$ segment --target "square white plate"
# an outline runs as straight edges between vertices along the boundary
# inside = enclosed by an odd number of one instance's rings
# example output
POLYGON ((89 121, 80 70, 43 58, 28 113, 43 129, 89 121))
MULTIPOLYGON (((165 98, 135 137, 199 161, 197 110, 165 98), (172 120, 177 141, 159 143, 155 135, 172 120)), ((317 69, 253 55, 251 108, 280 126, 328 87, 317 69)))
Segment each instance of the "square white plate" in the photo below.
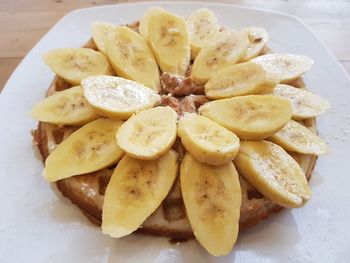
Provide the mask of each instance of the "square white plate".
POLYGON ((12 75, 0 97, 0 121, 1 125, 0 140, 0 214, 0 262, 183 262, 349 262, 350 254, 350 228, 349 224, 350 212, 349 152, 350 112, 350 81, 348 76, 329 51, 301 20, 279 13, 220 4, 177 2, 155 2, 107 6, 78 10, 68 14, 58 22, 28 54, 12 75), (178 246, 170 244, 166 238, 160 238, 134 235, 118 240, 104 236, 97 227, 92 226, 84 216, 41 177, 42 164, 31 141, 30 130, 36 127, 36 122, 28 116, 33 105, 42 99, 53 77, 53 73, 42 63, 42 54, 52 48, 63 47, 78 47, 85 43, 89 36, 90 23, 95 20, 108 21, 119 24, 138 20, 148 6, 161 6, 181 15, 186 16, 196 9, 206 6, 216 13, 221 23, 229 27, 238 28, 251 25, 258 25, 267 29, 270 35, 269 46, 276 52, 303 54, 309 56, 315 60, 314 68, 304 76, 306 83, 311 90, 329 100, 332 106, 329 113, 319 118, 318 127, 320 134, 330 145, 331 153, 319 159, 311 181, 313 197, 306 207, 296 210, 282 212, 257 226, 240 234, 238 241, 232 253, 226 257, 214 258, 207 253, 193 240, 178 246))

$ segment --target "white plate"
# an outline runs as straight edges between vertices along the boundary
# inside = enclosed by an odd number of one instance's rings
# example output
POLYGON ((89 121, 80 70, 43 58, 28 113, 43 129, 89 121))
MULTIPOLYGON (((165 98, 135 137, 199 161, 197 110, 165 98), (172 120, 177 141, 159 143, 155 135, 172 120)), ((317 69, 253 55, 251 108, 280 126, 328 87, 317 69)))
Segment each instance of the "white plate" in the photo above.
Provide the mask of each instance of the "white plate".
POLYGON ((349 160, 350 104, 346 103, 350 97, 350 82, 348 76, 329 51, 311 31, 299 19, 280 13, 244 8, 230 5, 174 2, 159 2, 106 6, 79 10, 69 13, 56 24, 30 52, 20 64, 9 80, 0 97, 1 130, 0 175, 0 262, 171 262, 264 262, 349 262, 350 252, 350 229, 348 221, 350 217, 349 160), (137 20, 148 6, 161 6, 186 17, 191 11, 206 6, 215 12, 222 24, 236 28, 252 25, 259 25, 267 29, 270 35, 269 45, 274 51, 308 55, 316 61, 313 69, 305 75, 306 83, 312 91, 328 99, 332 105, 331 112, 319 118, 318 127, 321 135, 330 145, 331 151, 329 155, 319 158, 311 183, 313 191, 313 197, 306 207, 296 210, 282 212, 263 223, 241 234, 233 252, 225 257, 215 258, 206 253, 195 241, 190 241, 179 246, 170 244, 167 239, 135 235, 116 240, 103 235, 98 228, 92 226, 84 216, 41 177, 42 164, 31 141, 30 130, 36 127, 36 122, 29 117, 30 110, 35 103, 42 99, 53 77, 53 73, 42 62, 42 54, 52 48, 59 47, 80 47, 89 37, 90 23, 94 20, 102 20, 120 24, 137 20))

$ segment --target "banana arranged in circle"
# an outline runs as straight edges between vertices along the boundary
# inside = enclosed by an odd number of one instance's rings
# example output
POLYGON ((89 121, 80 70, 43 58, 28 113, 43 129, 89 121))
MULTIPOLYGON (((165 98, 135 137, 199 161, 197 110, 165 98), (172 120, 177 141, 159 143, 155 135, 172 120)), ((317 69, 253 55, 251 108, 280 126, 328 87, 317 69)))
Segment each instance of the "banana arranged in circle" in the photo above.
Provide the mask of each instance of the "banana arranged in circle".
POLYGON ((58 92, 46 98, 34 106, 31 115, 36 120, 49 123, 60 125, 69 125, 78 126, 83 125, 98 118, 99 117, 95 112, 91 105, 87 101, 84 97, 82 89, 80 86, 76 86, 63 91, 58 92))
POLYGON ((242 191, 246 195, 248 182, 264 196, 277 205, 290 208, 302 207, 312 196, 305 174, 310 175, 317 155, 328 153, 328 145, 317 134, 313 118, 325 112, 330 106, 326 100, 305 90, 281 83, 291 83, 313 67, 313 60, 306 56, 287 54, 268 54, 265 45, 270 37, 264 28, 253 26, 237 31, 221 27, 214 13, 205 7, 195 11, 186 19, 159 7, 148 9, 140 20, 128 26, 96 21, 90 26, 94 45, 90 41, 85 45, 93 48, 69 48, 53 49, 44 55, 44 61, 59 77, 53 81, 60 91, 66 86, 70 88, 47 97, 32 109, 32 117, 42 122, 66 126, 61 144, 55 143, 55 127, 49 124, 44 125, 40 130, 46 131, 48 156, 45 161, 44 178, 51 183, 73 176, 92 173, 112 166, 116 166, 105 191, 102 209, 102 232, 112 237, 120 238, 148 225, 147 218, 159 208, 168 194, 174 200, 182 196, 190 229, 200 244, 213 256, 228 255, 231 251, 238 237, 242 203, 242 191))
POLYGON ((43 58, 45 63, 51 68, 51 70, 64 79, 72 85, 80 85, 81 81, 86 78, 90 76, 99 75, 111 75, 111 71, 109 63, 105 56, 100 52, 87 48, 63 48, 59 49, 53 49, 46 53, 43 58))
POLYGON ((269 140, 279 145, 287 151, 291 151, 306 154, 319 155, 328 153, 328 147, 326 143, 309 129, 295 121, 290 120, 285 126, 276 133, 269 138, 269 140))
POLYGON ((171 107, 167 106, 165 107, 159 106, 154 108, 143 111, 133 116, 122 125, 118 131, 116 136, 118 145, 130 156, 144 160, 154 160, 169 150, 175 141, 177 133, 177 113, 171 107))
POLYGON ((115 139, 115 135, 118 129, 121 125, 123 121, 114 121, 109 119, 101 118, 87 124, 71 134, 68 138, 58 145, 54 151, 49 155, 45 162, 44 176, 48 181, 53 182, 76 175, 88 173, 102 169, 118 162, 124 153, 117 144, 115 139))
POLYGON ((208 102, 199 108, 198 112, 238 135, 239 139, 254 140, 260 140, 271 136, 284 126, 291 119, 291 107, 290 102, 286 99, 278 96, 270 95, 249 95, 247 96, 241 96, 208 102))
POLYGON ((187 152, 181 164, 180 173, 180 181, 182 194, 188 218, 190 222, 194 235, 201 245, 210 253, 215 256, 225 255, 229 253, 236 241, 238 233, 241 202, 242 198, 240 185, 237 172, 232 162, 219 166, 212 166, 197 161, 187 152))
POLYGON ((118 77, 110 76, 95 76, 84 79, 81 83, 85 97, 90 104, 94 107, 95 111, 101 115, 109 117, 113 119, 126 120, 132 115, 144 109, 151 108, 160 101, 160 96, 153 90, 139 83, 118 77))
POLYGON ((234 160, 236 166, 241 175, 253 185, 260 192, 265 196, 274 202, 284 207, 293 208, 301 207, 310 199, 311 193, 308 183, 303 172, 297 162, 284 150, 279 146, 270 142, 262 140, 263 141, 245 141, 241 143, 239 152, 234 160))
POLYGON ((298 120, 315 117, 326 112, 330 107, 329 103, 323 98, 305 90, 300 89, 289 85, 283 84, 278 84, 272 91, 273 95, 278 95, 289 99, 292 105, 292 119, 298 120))
POLYGON ((187 27, 185 20, 181 17, 164 10, 159 10, 153 11, 147 14, 147 18, 141 20, 141 27, 145 27, 147 32, 147 40, 151 48, 159 66, 162 71, 184 76, 188 68, 190 60, 190 42, 187 27))
POLYGON ((270 78, 269 77, 261 66, 253 62, 248 62, 244 63, 241 63, 229 66, 219 71, 213 75, 205 85, 205 93, 208 98, 213 99, 218 99, 227 98, 235 96, 245 95, 252 94, 256 94, 272 90, 276 85, 277 81, 270 78))
POLYGON ((117 26, 111 23, 96 21, 94 21, 91 26, 91 31, 93 40, 99 51, 106 55, 105 42, 109 37, 109 35, 113 33, 117 27, 117 26))
POLYGON ((214 44, 217 40, 219 34, 220 26, 216 17, 214 13, 208 9, 204 8, 197 10, 190 15, 187 20, 187 25, 190 37, 191 49, 191 56, 193 60, 196 57, 202 47, 210 46, 214 44))
POLYGON ((248 46, 248 42, 247 35, 239 32, 226 30, 221 32, 217 42, 211 46, 203 47, 200 51, 195 59, 193 64, 191 73, 191 77, 196 84, 205 84, 214 74, 216 72, 228 66, 235 64, 240 61, 242 57, 248 46))
POLYGON ((261 65, 271 77, 271 78, 279 80, 280 83, 288 83, 296 79, 306 72, 310 70, 313 64, 313 60, 307 56, 287 54, 267 54, 265 55, 259 56, 251 60, 261 65))
POLYGON ((117 26, 105 41, 105 47, 107 56, 114 70, 118 76, 133 80, 141 83, 148 87, 149 87, 158 92, 160 88, 159 70, 151 50, 143 37, 131 29, 125 26, 117 26))
POLYGON ((178 167, 178 156, 175 151, 171 150, 157 160, 149 161, 139 160, 128 156, 124 156, 117 166, 106 189, 103 206, 102 219, 102 232, 111 236, 117 238, 130 234, 139 228, 146 219, 149 216, 157 209, 170 190, 176 178, 178 167))
POLYGON ((264 28, 252 26, 253 27, 249 27, 242 29, 243 33, 247 34, 249 43, 248 47, 244 54, 242 58, 242 61, 247 61, 252 59, 256 57, 260 54, 269 38, 267 31, 264 28))
POLYGON ((207 118, 196 114, 187 114, 180 119, 178 127, 178 135, 181 139, 182 144, 191 155, 196 159, 201 162, 213 165, 221 165, 233 160, 239 149, 239 139, 235 134, 207 118))

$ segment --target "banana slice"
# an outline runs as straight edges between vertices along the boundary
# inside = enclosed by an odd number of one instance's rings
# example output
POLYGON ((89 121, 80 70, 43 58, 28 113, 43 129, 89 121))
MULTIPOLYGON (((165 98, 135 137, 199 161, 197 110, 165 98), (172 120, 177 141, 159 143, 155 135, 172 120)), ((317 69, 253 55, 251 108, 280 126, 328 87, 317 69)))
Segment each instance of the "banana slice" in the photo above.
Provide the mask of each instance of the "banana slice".
POLYGON ((241 143, 239 152, 234 160, 234 162, 239 172, 260 192, 265 196, 274 202, 282 206, 290 208, 295 208, 303 206, 310 198, 311 192, 304 174, 297 162, 286 152, 279 146, 267 141, 246 141, 241 143))
POLYGON ((98 118, 98 116, 94 110, 84 97, 82 89, 79 85, 60 92, 58 92, 46 98, 36 105, 34 107, 30 115, 35 119, 39 121, 46 122, 59 125, 69 125, 78 126, 83 125, 89 122, 98 118))
POLYGON ((150 7, 152 8, 148 8, 144 14, 144 15, 140 20, 139 27, 139 31, 142 36, 147 40, 148 40, 148 25, 150 18, 153 14, 165 12, 166 11, 162 8, 158 7, 150 7))
POLYGON ((48 181, 53 182, 76 175, 88 173, 102 169, 118 162, 124 153, 117 144, 115 139, 115 135, 122 122, 101 118, 87 124, 73 133, 56 148, 47 158, 45 164, 44 176, 48 181))
POLYGON ((116 136, 118 145, 130 156, 144 160, 154 160, 169 150, 175 141, 177 133, 177 113, 169 106, 165 107, 159 106, 156 108, 145 110, 134 116, 133 116, 121 126, 116 136))
POLYGON ((148 32, 148 36, 147 40, 150 45, 160 68, 163 72, 167 72, 184 76, 189 65, 190 59, 190 42, 186 23, 183 18, 163 10, 162 11, 158 10, 149 14, 147 28, 148 32))
POLYGON ((106 55, 105 42, 109 37, 109 35, 113 33, 117 27, 116 25, 110 23, 97 21, 94 21, 91 26, 91 31, 93 40, 99 51, 106 55))
POLYGON ((287 151, 291 151, 305 154, 309 154, 318 155, 325 154, 328 152, 328 148, 327 144, 310 130, 304 126, 295 121, 290 120, 285 126, 276 133, 269 138, 269 140, 279 145, 287 151))
POLYGON ((196 57, 202 47, 210 46, 214 44, 217 40, 219 34, 220 26, 216 17, 214 13, 209 10, 205 8, 203 8, 195 11, 188 17, 187 21, 187 25, 190 37, 191 49, 191 56, 193 60, 196 57))
POLYGON ((254 27, 248 27, 243 29, 242 32, 248 35, 249 45, 242 58, 242 62, 247 61, 252 59, 256 57, 260 54, 269 38, 267 31, 263 28, 259 27, 252 26, 254 27))
POLYGON ((159 70, 151 50, 143 37, 128 27, 122 26, 118 26, 108 37, 105 42, 105 47, 107 56, 115 72, 119 76, 139 82, 149 87, 158 92, 160 88, 159 70))
POLYGON ((292 119, 298 120, 315 117, 326 112, 330 107, 329 103, 326 100, 319 96, 315 95, 310 92, 288 85, 283 84, 279 84, 273 89, 272 93, 289 99, 292 105, 292 119))
POLYGON ((205 85, 205 95, 211 99, 218 99, 227 98, 235 96, 245 95, 252 94, 257 94, 262 92, 271 91, 277 83, 277 81, 269 78, 266 73, 264 69, 259 65, 253 62, 242 63, 233 65, 225 68, 215 73, 205 85))
POLYGON ((260 140, 268 137, 272 135, 284 126, 291 119, 291 106, 288 100, 275 95, 250 95, 246 96, 241 96, 209 102, 200 107, 198 111, 200 114, 205 116, 237 134, 240 139, 255 140, 260 140))
POLYGON ((182 161, 180 171, 180 181, 182 194, 187 214, 189 220, 194 234, 202 246, 210 253, 215 256, 225 255, 229 253, 236 241, 238 233, 241 202, 242 199, 240 185, 237 172, 232 162, 219 166, 213 166, 196 161, 191 155, 187 153, 182 161))
POLYGON ((178 156, 175 151, 171 150, 157 160, 151 161, 145 161, 136 159, 128 156, 124 156, 117 166, 106 189, 103 206, 102 221, 102 232, 116 238, 128 235, 138 229, 145 220, 149 216, 157 209, 170 190, 176 178, 178 166, 178 156))
POLYGON ((287 54, 267 54, 265 55, 259 56, 251 60, 261 65, 271 77, 271 78, 279 80, 280 83, 288 83, 296 79, 306 72, 310 70, 313 64, 313 60, 306 56, 287 54))
POLYGON ((133 114, 145 109, 151 108, 160 101, 160 96, 151 89, 142 85, 142 84, 129 80, 118 77, 110 76, 94 76, 83 80, 81 84, 84 92, 84 96, 99 114, 115 119, 126 120, 133 114))
POLYGON ((111 71, 109 63, 105 56, 101 53, 88 48, 64 48, 60 49, 54 49, 45 54, 43 58, 45 63, 58 75, 64 79, 72 85, 79 85, 82 80, 90 76, 99 75, 111 75, 111 71))
POLYGON ((233 160, 239 149, 239 139, 235 134, 205 117, 195 114, 187 114, 182 118, 180 119, 178 127, 178 134, 183 145, 190 154, 199 161, 205 163, 213 165, 221 165, 233 160))
POLYGON ((199 53, 194 61, 191 72, 191 76, 196 84, 205 84, 214 74, 216 72, 223 69, 228 66, 235 64, 240 61, 244 53, 248 46, 248 42, 247 35, 239 32, 226 30, 221 32, 217 42, 213 45, 207 47, 203 47, 199 53))

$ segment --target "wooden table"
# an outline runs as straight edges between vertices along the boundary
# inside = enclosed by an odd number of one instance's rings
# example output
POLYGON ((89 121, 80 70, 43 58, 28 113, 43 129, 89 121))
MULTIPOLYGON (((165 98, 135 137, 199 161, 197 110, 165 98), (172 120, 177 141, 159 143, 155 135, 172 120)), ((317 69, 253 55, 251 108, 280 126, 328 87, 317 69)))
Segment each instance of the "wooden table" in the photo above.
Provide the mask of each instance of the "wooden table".
MULTIPOLYGON (((61 18, 69 11, 79 8, 124 2, 137 2, 135 1, 85 0, 76 0, 72 1, 60 0, 0 0, 0 34, 1 38, 0 45, 0 91, 12 72, 26 54, 43 35, 61 18)), ((297 16, 306 22, 321 39, 325 42, 348 72, 350 73, 350 52, 348 42, 350 38, 350 0, 230 0, 216 1, 221 2, 229 3, 251 7, 270 9, 283 12, 297 16)))

